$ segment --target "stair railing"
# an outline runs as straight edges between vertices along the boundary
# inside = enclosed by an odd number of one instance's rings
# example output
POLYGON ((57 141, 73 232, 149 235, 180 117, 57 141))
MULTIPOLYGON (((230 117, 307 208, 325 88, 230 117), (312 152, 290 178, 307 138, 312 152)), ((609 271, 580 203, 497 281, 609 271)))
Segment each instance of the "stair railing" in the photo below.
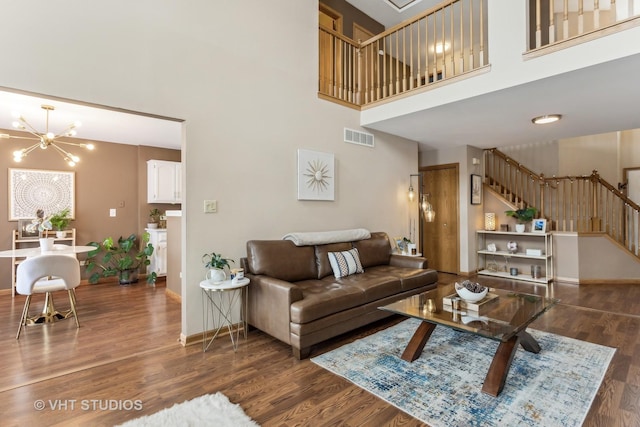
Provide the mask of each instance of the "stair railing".
POLYGON ((605 233, 636 256, 640 258, 640 206, 627 197, 612 185, 600 177, 595 169, 590 175, 553 177, 547 178, 542 174, 538 174, 496 149, 485 150, 485 173, 484 182, 485 186, 500 196, 511 206, 516 209, 532 206, 539 210, 539 217, 547 219, 550 231, 593 232, 605 233))

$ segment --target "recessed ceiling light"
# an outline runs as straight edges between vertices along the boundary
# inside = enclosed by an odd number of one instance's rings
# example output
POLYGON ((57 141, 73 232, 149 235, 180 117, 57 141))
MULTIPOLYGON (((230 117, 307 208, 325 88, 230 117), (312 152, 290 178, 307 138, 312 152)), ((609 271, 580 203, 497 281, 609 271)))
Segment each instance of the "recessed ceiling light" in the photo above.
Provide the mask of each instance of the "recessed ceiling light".
POLYGON ((535 124, 546 124, 555 122, 561 119, 562 115, 558 114, 552 114, 548 115, 545 115, 533 118, 532 121, 535 124))

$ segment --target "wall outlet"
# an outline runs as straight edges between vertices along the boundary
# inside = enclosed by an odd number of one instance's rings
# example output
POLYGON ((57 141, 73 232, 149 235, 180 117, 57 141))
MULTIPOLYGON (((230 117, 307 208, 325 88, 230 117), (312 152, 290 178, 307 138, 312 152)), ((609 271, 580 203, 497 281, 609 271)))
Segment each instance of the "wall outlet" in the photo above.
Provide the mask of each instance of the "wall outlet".
POLYGON ((204 200, 204 213, 216 213, 217 211, 217 200, 204 200))

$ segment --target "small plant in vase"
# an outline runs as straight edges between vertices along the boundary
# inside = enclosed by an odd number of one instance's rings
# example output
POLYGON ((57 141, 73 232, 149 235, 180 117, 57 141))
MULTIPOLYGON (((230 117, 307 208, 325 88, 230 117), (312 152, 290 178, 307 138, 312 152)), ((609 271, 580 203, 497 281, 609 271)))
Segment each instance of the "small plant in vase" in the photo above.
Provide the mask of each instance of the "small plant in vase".
POLYGON ((150 229, 154 229, 158 228, 158 224, 159 224, 162 213, 156 208, 150 210, 149 217, 149 221, 146 227, 150 229))
POLYGON ((516 227, 517 232, 525 232, 525 224, 533 220, 537 213, 537 209, 533 207, 528 207, 516 210, 509 210, 505 211, 505 214, 515 218, 517 222, 516 227))
POLYGON ((36 217, 31 223, 26 226, 26 230, 30 233, 34 233, 38 230, 40 245, 42 251, 49 251, 52 249, 54 240, 53 238, 47 238, 46 231, 51 230, 52 228, 52 224, 49 217, 45 217, 44 210, 39 208, 36 212, 36 217))
POLYGON ((69 208, 65 208, 51 216, 50 219, 52 226, 56 231, 56 237, 61 238, 66 237, 66 230, 70 223, 71 219, 69 216, 70 212, 69 208))
POLYGON ((227 276, 225 271, 225 267, 230 268, 229 262, 233 263, 235 261, 233 259, 223 258, 223 255, 213 252, 211 253, 207 253, 203 255, 202 260, 205 265, 205 267, 209 269, 206 274, 205 278, 214 282, 215 283, 225 281, 227 276))

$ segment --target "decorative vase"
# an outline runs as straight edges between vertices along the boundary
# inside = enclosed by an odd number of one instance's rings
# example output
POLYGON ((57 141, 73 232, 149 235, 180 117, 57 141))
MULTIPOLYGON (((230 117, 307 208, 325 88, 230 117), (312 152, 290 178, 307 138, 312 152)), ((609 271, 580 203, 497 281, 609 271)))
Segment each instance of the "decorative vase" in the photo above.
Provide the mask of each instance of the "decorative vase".
POLYGON ((40 245, 41 251, 45 252, 53 250, 54 240, 53 238, 39 238, 40 245))
POLYGON ((517 223, 515 226, 516 232, 521 233, 525 232, 525 224, 523 223, 517 223))
POLYGON ((216 268, 212 268, 207 271, 205 278, 211 281, 215 284, 216 283, 220 283, 226 280, 226 274, 224 270, 222 269, 216 268))
POLYGON ((156 223, 147 223, 147 228, 150 229, 156 229, 158 228, 158 224, 156 223))
POLYGON ((56 231, 56 236, 58 239, 62 239, 66 237, 67 233, 66 231, 56 231))

